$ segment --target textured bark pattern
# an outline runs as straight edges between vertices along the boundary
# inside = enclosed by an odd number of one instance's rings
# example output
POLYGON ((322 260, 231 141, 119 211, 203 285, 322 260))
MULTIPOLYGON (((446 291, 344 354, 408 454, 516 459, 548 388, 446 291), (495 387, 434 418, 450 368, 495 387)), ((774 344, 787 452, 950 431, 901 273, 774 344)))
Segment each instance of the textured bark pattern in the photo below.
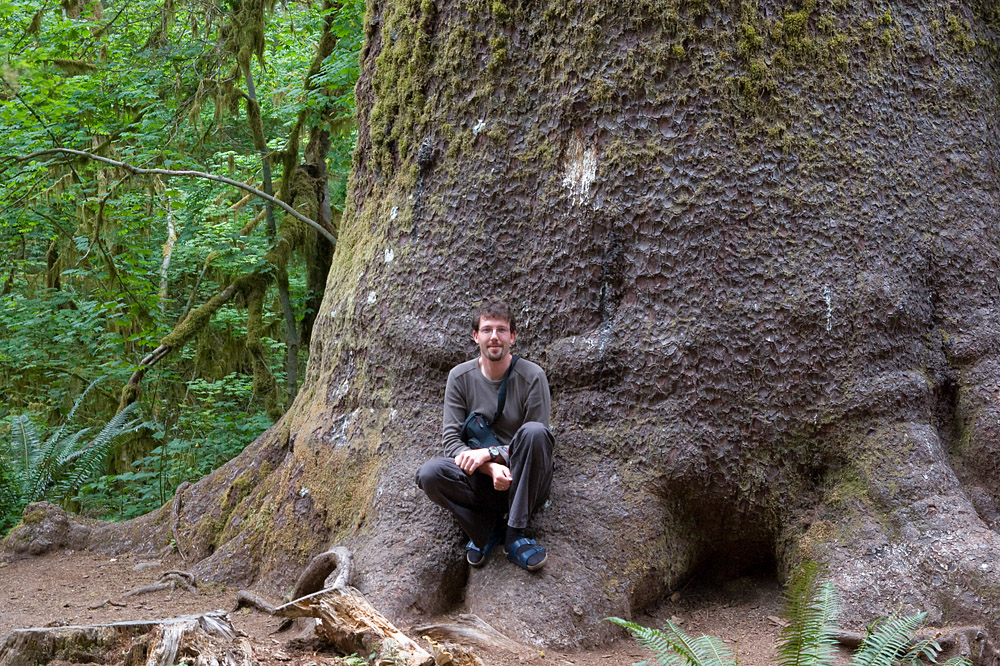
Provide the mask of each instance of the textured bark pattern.
POLYGON ((846 623, 857 626, 902 604, 930 611, 932 622, 962 622, 1000 630, 1000 407, 997 41, 998 9, 986 2, 610 2, 371 2, 358 98, 360 134, 351 198, 315 330, 307 381, 288 416, 239 460, 189 491, 183 505, 193 550, 205 557, 198 574, 241 575, 277 587, 295 578, 290 566, 340 540, 356 549, 360 589, 390 618, 463 607, 519 640, 559 645, 601 641, 613 630, 601 617, 631 614, 696 576, 737 575, 760 565, 784 572, 803 556, 825 559, 846 599, 846 623), (418 493, 412 478, 422 460, 438 451, 440 406, 447 369, 472 355, 468 307, 483 296, 506 296, 520 313, 518 350, 550 373, 557 458, 553 495, 530 529, 551 552, 547 568, 531 576, 496 557, 481 571, 465 570, 455 523, 418 493))

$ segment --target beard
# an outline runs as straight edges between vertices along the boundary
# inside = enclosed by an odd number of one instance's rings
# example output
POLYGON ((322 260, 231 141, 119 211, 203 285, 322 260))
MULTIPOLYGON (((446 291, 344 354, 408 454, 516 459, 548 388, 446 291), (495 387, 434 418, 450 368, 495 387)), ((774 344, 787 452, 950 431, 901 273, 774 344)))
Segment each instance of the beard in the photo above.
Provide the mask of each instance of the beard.
POLYGON ((489 360, 494 362, 502 360, 506 354, 507 350, 503 345, 498 347, 489 347, 484 350, 484 356, 489 360))

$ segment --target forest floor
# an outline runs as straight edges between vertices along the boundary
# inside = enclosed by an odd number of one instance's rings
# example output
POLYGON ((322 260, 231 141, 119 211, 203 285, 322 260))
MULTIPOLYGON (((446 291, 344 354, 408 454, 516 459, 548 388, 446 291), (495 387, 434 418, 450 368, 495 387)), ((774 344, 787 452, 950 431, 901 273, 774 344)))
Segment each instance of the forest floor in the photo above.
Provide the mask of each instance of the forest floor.
MULTIPOLYGON (((0 640, 14 629, 33 627, 94 624, 173 617, 217 610, 232 610, 238 590, 215 584, 201 584, 197 596, 181 589, 153 592, 121 598, 124 593, 155 583, 165 571, 184 568, 182 562, 125 557, 111 558, 84 551, 62 551, 0 565, 0 640)), ((640 624, 658 628, 669 618, 693 635, 710 634, 718 636, 728 643, 742 665, 755 666, 773 663, 780 628, 781 590, 772 578, 742 578, 720 586, 699 585, 697 580, 659 607, 633 619, 640 624)), ((316 641, 295 641, 276 631, 280 621, 260 612, 243 609, 230 615, 235 628, 247 635, 262 666, 328 666, 339 662, 333 654, 317 653, 316 641)), ((526 662, 540 666, 625 666, 648 659, 650 655, 628 637, 594 649, 570 651, 548 650, 530 658, 476 651, 487 666, 507 666, 526 662)))

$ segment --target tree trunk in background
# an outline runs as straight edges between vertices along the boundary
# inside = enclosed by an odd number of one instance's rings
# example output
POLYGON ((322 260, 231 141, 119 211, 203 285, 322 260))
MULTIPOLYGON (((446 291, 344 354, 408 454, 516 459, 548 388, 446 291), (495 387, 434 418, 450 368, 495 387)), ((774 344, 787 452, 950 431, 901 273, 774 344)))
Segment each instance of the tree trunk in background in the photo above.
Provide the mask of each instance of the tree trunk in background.
MULTIPOLYGON (((306 381, 289 413, 236 460, 183 493, 179 536, 199 575, 285 590, 311 556, 341 542, 354 548, 360 575, 353 583, 394 620, 463 607, 520 640, 557 645, 599 642, 616 630, 600 618, 635 613, 690 581, 769 568, 783 575, 804 556, 826 561, 845 600, 845 622, 854 628, 897 607, 929 610, 931 621, 1000 627, 1000 225, 998 221, 998 9, 986 2, 670 2, 372 1, 358 87, 359 141, 349 203, 315 329, 306 381), (441 403, 448 368, 473 355, 468 310, 484 296, 508 298, 519 314, 518 352, 546 368, 552 388, 557 455, 553 496, 529 528, 551 552, 548 567, 533 576, 494 556, 483 571, 466 571, 456 523, 414 488, 413 474, 424 459, 438 452, 441 403)), ((169 522, 164 511, 115 529, 116 544, 162 546, 169 522)))

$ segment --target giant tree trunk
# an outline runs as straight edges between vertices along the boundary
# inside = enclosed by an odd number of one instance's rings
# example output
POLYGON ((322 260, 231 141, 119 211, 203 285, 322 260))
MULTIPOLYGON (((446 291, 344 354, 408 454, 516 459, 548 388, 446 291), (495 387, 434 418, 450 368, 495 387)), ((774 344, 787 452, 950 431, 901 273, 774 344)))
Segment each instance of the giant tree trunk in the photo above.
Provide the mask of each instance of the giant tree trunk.
MULTIPOLYGON (((520 640, 565 645, 603 640, 613 629, 600 618, 634 613, 695 576, 734 575, 761 565, 783 573, 803 556, 828 561, 854 627, 897 606, 927 609, 932 621, 980 624, 996 635, 1000 608, 1000 281, 997 9, 985 0, 881 2, 564 2, 371 0, 358 99, 360 132, 350 199, 314 334, 307 378, 290 412, 238 459, 191 488, 176 503, 178 541, 201 575, 286 588, 310 556, 339 541, 353 546, 361 576, 354 583, 389 617, 408 617, 460 606, 520 640), (465 570, 456 523, 414 488, 414 471, 439 448, 440 407, 447 369, 472 355, 468 307, 483 296, 505 296, 519 312, 519 352, 548 369, 558 461, 552 498, 530 528, 551 553, 546 569, 531 576, 495 556, 482 572, 465 570)), ((170 524, 163 512, 115 530, 134 538, 170 524)))

